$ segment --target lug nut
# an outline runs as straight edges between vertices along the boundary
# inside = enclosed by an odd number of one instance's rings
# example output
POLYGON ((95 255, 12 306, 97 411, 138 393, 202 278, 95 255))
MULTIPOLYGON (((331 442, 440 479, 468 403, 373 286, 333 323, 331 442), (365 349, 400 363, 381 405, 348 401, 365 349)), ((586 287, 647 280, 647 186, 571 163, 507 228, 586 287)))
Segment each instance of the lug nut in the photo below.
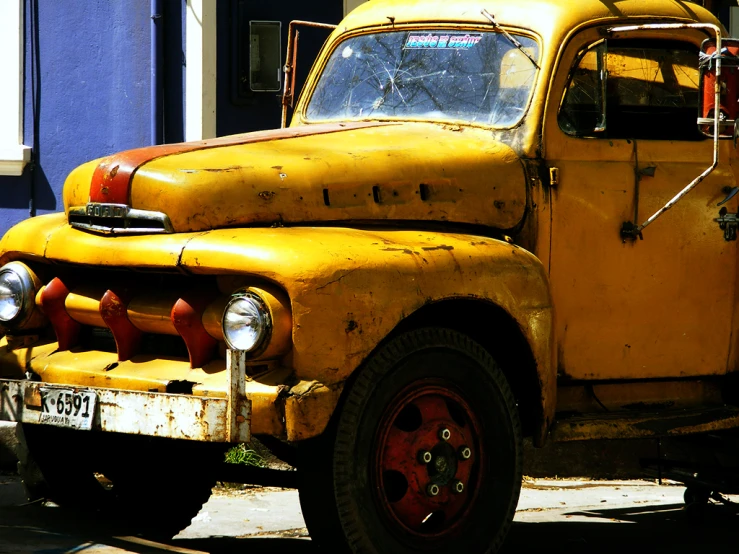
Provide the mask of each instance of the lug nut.
POLYGON ((428 496, 433 497, 437 496, 439 494, 440 490, 438 485, 433 483, 427 486, 426 491, 428 496))
POLYGON ((470 448, 466 446, 464 446, 459 449, 459 457, 463 460, 468 460, 472 457, 472 452, 470 448))
POLYGON ((440 439, 446 441, 448 441, 451 437, 451 432, 447 428, 440 430, 439 435, 440 439))
POLYGON ((453 485, 453 491, 458 494, 461 494, 464 490, 464 484, 460 481, 456 481, 453 485))
POLYGON ((433 458, 431 452, 427 451, 419 451, 418 456, 418 461, 422 464, 427 464, 431 462, 433 458))

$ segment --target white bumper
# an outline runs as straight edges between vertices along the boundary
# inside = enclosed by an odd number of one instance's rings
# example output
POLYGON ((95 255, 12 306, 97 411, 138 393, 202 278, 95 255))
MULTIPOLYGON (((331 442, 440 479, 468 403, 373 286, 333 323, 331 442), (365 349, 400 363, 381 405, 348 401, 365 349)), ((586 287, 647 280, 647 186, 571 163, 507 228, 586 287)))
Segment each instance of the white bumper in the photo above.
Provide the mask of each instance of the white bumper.
POLYGON ((91 430, 210 442, 249 442, 250 436, 251 401, 244 395, 244 384, 243 358, 240 353, 233 352, 227 364, 231 383, 229 398, 209 398, 186 395, 71 386, 19 380, 0 380, 0 421, 7 421, 40 424, 42 411, 41 389, 85 390, 96 393, 97 401, 92 418, 91 430))

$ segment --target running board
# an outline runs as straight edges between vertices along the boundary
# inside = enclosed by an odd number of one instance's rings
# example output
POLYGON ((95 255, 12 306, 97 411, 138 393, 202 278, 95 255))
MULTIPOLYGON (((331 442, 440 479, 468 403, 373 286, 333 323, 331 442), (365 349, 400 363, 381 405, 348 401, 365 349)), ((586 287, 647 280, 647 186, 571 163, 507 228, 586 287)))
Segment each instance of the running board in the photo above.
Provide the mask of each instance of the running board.
POLYGON ((739 428, 739 407, 731 406, 723 406, 702 409, 678 410, 647 413, 617 412, 570 416, 556 419, 549 437, 556 442, 602 439, 623 439, 677 436, 739 428))

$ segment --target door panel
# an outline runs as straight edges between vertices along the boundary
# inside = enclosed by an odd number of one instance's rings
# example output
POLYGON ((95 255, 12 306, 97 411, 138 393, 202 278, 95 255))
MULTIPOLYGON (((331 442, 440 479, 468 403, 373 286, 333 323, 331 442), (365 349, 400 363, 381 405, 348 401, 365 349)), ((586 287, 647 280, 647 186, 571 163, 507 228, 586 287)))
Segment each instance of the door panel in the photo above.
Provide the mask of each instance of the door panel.
MULTIPOLYGON (((722 165, 678 204, 644 231, 644 240, 623 242, 619 233, 622 223, 634 220, 637 165, 642 172, 639 182, 639 223, 643 222, 712 163, 712 141, 651 140, 619 138, 580 138, 564 134, 557 122, 557 102, 551 102, 545 125, 545 145, 548 164, 559 168, 559 183, 552 195, 552 242, 550 274, 555 310, 560 374, 567 378, 593 380, 687 377, 725 373, 731 336, 736 270, 736 242, 724 242, 723 233, 713 219, 719 214, 716 205, 724 196, 722 188, 736 184, 728 164, 730 144, 722 143, 722 165)), ((568 79, 559 74, 554 83, 555 98, 560 98, 568 79)), ((618 121, 620 128, 632 132, 624 122, 627 116, 641 122, 638 106, 618 121)), ((561 72, 566 75, 576 53, 573 49, 561 72)), ((670 133, 665 128, 652 129, 651 135, 670 133)), ((671 121, 661 112, 659 121, 671 121)), ((728 211, 737 210, 734 201, 728 211)))

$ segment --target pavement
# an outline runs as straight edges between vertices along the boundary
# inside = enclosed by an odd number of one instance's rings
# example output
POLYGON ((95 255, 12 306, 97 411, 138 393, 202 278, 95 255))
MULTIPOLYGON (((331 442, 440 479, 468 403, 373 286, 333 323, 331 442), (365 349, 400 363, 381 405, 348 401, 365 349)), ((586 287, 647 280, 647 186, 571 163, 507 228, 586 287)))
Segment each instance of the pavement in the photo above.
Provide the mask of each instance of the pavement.
POLYGON ((0 470, 14 468, 16 464, 16 448, 17 444, 16 431, 16 424, 8 422, 0 421, 0 470))
MULTIPOLYGON (((503 550, 505 554, 549 553, 556 554, 647 552, 691 553, 711 547, 736 549, 738 517, 736 511, 717 505, 709 507, 705 521, 701 524, 690 521, 683 508, 682 497, 684 488, 676 485, 661 485, 648 481, 607 481, 527 479, 512 528, 503 550)), ((189 527, 167 543, 156 543, 136 538, 109 536, 92 522, 50 504, 26 504, 21 485, 16 475, 0 474, 0 554, 59 554, 66 553, 103 554, 161 554, 169 552, 188 554, 304 554, 317 553, 304 526, 296 491, 258 487, 218 488, 189 527)))

